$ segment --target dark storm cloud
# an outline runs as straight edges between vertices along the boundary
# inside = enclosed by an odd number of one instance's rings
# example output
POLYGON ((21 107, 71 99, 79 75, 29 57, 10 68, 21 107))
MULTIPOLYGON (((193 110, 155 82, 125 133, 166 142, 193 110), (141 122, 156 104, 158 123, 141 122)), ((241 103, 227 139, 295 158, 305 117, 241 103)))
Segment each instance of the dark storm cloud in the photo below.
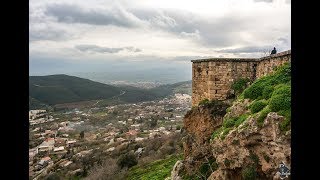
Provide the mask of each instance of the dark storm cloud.
POLYGON ((56 17, 59 22, 70 23, 80 23, 94 25, 112 25, 124 27, 132 27, 137 25, 137 19, 128 12, 120 8, 114 8, 111 10, 105 10, 101 11, 92 9, 91 10, 83 8, 77 5, 63 4, 51 4, 47 6, 45 14, 56 17))
POLYGON ((121 51, 126 50, 132 52, 141 52, 142 50, 137 48, 131 47, 114 48, 105 47, 94 45, 90 45, 85 44, 81 45, 76 45, 75 48, 83 52, 89 52, 106 53, 117 53, 121 51))

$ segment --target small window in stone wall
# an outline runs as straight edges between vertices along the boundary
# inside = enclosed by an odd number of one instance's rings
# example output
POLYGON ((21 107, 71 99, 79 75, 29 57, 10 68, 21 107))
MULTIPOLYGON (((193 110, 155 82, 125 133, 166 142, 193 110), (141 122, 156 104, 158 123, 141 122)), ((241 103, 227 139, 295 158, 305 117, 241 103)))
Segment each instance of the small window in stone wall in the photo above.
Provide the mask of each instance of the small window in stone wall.
POLYGON ((215 94, 217 94, 217 90, 215 90, 215 94))
POLYGON ((206 70, 206 74, 208 75, 208 70, 206 70))
POLYGON ((215 81, 221 81, 217 78, 215 78, 215 81))

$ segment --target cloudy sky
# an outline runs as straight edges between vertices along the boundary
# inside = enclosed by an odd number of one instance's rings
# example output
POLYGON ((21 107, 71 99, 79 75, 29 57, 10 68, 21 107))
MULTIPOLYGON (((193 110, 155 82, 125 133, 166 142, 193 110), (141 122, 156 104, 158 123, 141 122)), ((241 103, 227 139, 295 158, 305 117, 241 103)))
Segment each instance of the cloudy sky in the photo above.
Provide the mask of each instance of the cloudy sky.
POLYGON ((87 72, 109 70, 122 67, 133 68, 144 66, 147 68, 152 67, 191 67, 190 59, 213 57, 261 57, 275 46, 280 51, 291 49, 291 7, 290 0, 147 0, 33 0, 29 0, 29 59, 30 75, 39 75, 60 73, 87 72))

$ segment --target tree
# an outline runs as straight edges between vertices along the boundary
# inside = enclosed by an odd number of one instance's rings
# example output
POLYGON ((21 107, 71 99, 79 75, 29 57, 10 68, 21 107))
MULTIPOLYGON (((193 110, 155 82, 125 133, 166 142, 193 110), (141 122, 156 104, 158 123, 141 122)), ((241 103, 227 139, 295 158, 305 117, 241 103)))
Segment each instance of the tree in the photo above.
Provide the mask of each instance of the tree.
POLYGON ((84 131, 81 131, 80 134, 80 138, 83 139, 84 137, 84 131))
POLYGON ((150 122, 150 128, 153 128, 157 126, 157 119, 153 119, 153 117, 150 122))
POLYGON ((122 168, 127 167, 129 168, 137 164, 138 164, 138 162, 134 154, 130 153, 126 153, 128 154, 121 155, 118 160, 117 162, 118 166, 122 169, 122 168))

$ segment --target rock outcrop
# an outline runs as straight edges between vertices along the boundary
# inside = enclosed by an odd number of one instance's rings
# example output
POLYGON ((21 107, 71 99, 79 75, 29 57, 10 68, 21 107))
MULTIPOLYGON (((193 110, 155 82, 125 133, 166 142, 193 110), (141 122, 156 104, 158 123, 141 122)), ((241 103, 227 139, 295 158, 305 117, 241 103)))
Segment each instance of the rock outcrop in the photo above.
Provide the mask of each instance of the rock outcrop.
POLYGON ((221 126, 223 119, 223 117, 226 113, 226 109, 230 106, 225 102, 219 101, 215 101, 210 104, 201 105, 194 108, 185 115, 184 120, 184 125, 187 135, 183 139, 184 156, 185 162, 184 161, 185 168, 188 173, 192 174, 194 170, 200 166, 206 157, 211 156, 210 149, 210 139, 213 132, 215 130, 221 126))
POLYGON ((183 138, 184 154, 184 160, 175 165, 175 168, 179 167, 180 171, 175 170, 175 175, 172 175, 172 179, 177 179, 181 178, 182 168, 185 174, 191 175, 199 172, 199 167, 204 163, 208 162, 208 158, 213 158, 217 166, 208 178, 212 180, 221 179, 280 179, 279 172, 279 164, 284 163, 290 170, 291 160, 291 130, 284 132, 280 131, 279 125, 285 118, 274 112, 269 112, 262 125, 257 123, 257 116, 251 115, 242 123, 228 132, 223 138, 219 137, 211 138, 213 132, 223 125, 223 119, 242 115, 248 112, 247 107, 250 102, 246 99, 239 102, 234 102, 232 107, 228 108, 228 113, 225 112, 228 105, 222 102, 217 103, 213 106, 204 105, 194 108, 185 115, 184 122, 185 128, 187 135, 183 138))
POLYGON ((278 170, 280 163, 283 163, 290 168, 291 160, 291 148, 290 144, 291 142, 290 131, 282 134, 279 128, 279 123, 285 118, 271 111, 266 118, 262 127, 258 127, 255 118, 250 118, 237 128, 229 132, 229 133, 223 140, 218 138, 214 139, 211 143, 211 150, 219 166, 219 169, 212 173, 208 179, 240 179, 247 175, 244 174, 250 168, 250 174, 258 179, 278 179, 278 170))

